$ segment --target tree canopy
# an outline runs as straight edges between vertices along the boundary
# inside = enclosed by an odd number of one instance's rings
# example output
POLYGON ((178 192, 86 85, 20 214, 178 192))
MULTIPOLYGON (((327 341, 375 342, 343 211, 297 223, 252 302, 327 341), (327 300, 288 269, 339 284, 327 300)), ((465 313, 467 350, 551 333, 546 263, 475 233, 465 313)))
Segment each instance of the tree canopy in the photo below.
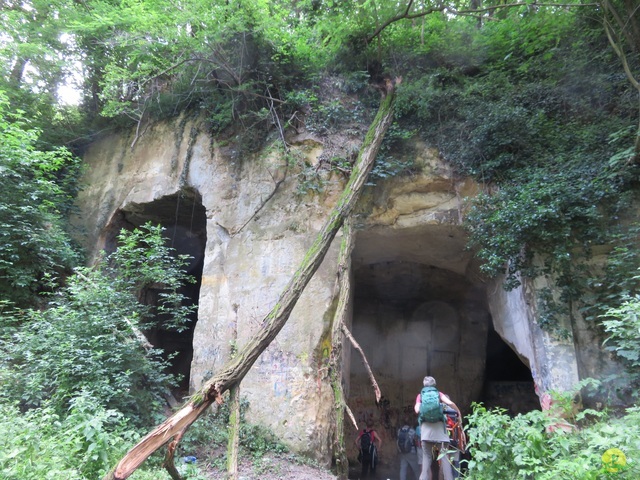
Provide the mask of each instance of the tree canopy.
MULTIPOLYGON (((364 70, 374 76, 386 71, 410 78, 426 68, 464 63, 476 67, 493 62, 504 64, 542 55, 553 56, 553 43, 571 31, 566 25, 582 21, 584 37, 610 38, 630 77, 637 85, 638 22, 631 2, 602 0, 598 2, 569 1, 562 3, 519 2, 487 4, 477 0, 438 2, 406 0, 401 2, 302 0, 293 2, 256 0, 217 2, 159 0, 114 2, 100 0, 43 2, 6 2, 0 18, 4 35, 0 40, 0 56, 3 60, 0 88, 6 90, 13 104, 43 118, 44 124, 59 126, 59 135, 76 119, 57 104, 62 83, 76 82, 82 94, 82 112, 95 120, 103 117, 140 122, 151 117, 173 115, 189 107, 204 109, 211 118, 213 128, 222 129, 237 121, 253 124, 260 121, 260 110, 269 108, 271 99, 286 103, 287 96, 314 83, 322 72, 333 71, 346 74, 364 70)), ((67 141, 79 136, 68 131, 61 136, 67 141)))

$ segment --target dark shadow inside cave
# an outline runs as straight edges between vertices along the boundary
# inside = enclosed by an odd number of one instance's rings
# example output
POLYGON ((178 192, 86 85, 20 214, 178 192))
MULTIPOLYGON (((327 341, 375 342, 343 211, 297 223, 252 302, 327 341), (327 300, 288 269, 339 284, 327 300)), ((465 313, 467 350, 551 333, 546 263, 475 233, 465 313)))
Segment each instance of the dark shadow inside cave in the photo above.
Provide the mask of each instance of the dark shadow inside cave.
MULTIPOLYGON (((191 259, 187 267, 187 273, 195 278, 195 283, 186 285, 182 289, 186 304, 196 306, 190 317, 189 325, 181 332, 160 328, 145 330, 144 334, 153 346, 163 350, 171 365, 171 373, 178 376, 180 380, 178 388, 172 393, 179 399, 188 394, 191 362, 193 354, 193 335, 197 319, 197 307, 204 263, 204 257, 206 242, 206 212, 198 192, 192 189, 184 189, 176 194, 162 197, 152 202, 143 204, 129 204, 118 212, 107 228, 105 247, 107 251, 113 251, 116 247, 116 238, 121 229, 132 229, 148 222, 163 226, 167 245, 173 249, 177 255, 188 255, 191 259)), ((149 305, 155 305, 161 290, 153 287, 146 290, 144 302, 149 305)))
POLYGON ((513 415, 526 412, 540 408, 539 399, 535 393, 532 375, 530 370, 521 360, 518 356, 504 341, 490 323, 487 339, 485 381, 482 393, 479 399, 487 408, 499 407, 506 409, 507 413, 513 415))

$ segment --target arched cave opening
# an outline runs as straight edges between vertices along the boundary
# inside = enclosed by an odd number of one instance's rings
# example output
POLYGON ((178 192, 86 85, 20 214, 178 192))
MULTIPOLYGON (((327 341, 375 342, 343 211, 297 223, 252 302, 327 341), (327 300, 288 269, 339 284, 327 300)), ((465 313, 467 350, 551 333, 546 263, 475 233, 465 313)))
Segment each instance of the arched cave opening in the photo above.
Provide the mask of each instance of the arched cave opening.
MULTIPOLYGON (((206 211, 202 203, 200 194, 192 189, 184 189, 176 194, 162 197, 149 203, 141 204, 130 204, 118 211, 107 228, 105 245, 106 251, 113 251, 116 247, 116 237, 122 228, 130 230, 148 222, 163 226, 167 245, 173 249, 177 255, 187 255, 191 258, 187 268, 187 273, 195 278, 195 283, 186 285, 182 289, 186 305, 196 305, 186 329, 180 332, 161 328, 155 328, 144 331, 145 336, 154 347, 163 350, 171 365, 171 373, 180 379, 179 385, 173 393, 175 397, 179 399, 188 394, 191 362, 193 355, 193 336, 197 318, 197 307, 204 263, 206 240, 206 211)), ((144 303, 154 306, 162 289, 149 288, 145 293, 144 303)))
MULTIPOLYGON (((383 454, 390 458, 395 457, 395 437, 398 428, 404 424, 415 425, 416 419, 413 407, 425 374, 436 378, 439 389, 449 395, 465 414, 470 413, 472 401, 503 407, 515 413, 539 408, 530 370, 494 330, 488 305, 486 287, 477 274, 470 252, 466 251, 464 233, 456 227, 436 225, 402 233, 392 230, 366 231, 358 233, 352 258, 353 288, 351 327, 353 335, 365 354, 383 395, 382 401, 376 406, 370 379, 358 351, 351 349, 345 374, 347 402, 361 428, 370 418, 383 438, 383 454)), ((349 458, 357 457, 356 447, 350 447, 349 458)))
POLYGON ((506 409, 507 413, 513 415, 526 412, 540 408, 539 401, 534 389, 534 384, 530 369, 504 341, 490 323, 487 338, 485 380, 482 393, 479 399, 487 408, 500 407, 506 409))

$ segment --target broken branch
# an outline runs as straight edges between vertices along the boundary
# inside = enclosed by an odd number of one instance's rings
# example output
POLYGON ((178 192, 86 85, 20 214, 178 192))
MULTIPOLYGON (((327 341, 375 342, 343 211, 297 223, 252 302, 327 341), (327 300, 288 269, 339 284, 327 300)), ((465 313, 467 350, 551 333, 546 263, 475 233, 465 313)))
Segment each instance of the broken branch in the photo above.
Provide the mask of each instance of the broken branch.
POLYGON ((363 362, 370 378, 374 391, 376 398, 376 405, 380 402, 381 397, 381 393, 379 387, 364 353, 364 352, 347 327, 343 322, 342 327, 343 334, 349 339, 353 346, 360 354, 363 362))

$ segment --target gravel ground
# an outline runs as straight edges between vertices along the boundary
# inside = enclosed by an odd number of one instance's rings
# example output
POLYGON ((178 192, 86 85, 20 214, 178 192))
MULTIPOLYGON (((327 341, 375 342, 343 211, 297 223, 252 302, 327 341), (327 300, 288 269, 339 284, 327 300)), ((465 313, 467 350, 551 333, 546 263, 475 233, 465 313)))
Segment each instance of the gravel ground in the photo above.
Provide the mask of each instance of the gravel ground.
MULTIPOLYGON (((259 459, 240 459, 238 480, 336 480, 337 477, 328 470, 300 462, 299 458, 292 455, 266 455, 259 459)), ((398 480, 399 465, 380 465, 378 471, 366 480, 398 480)), ((219 480, 226 478, 224 470, 212 467, 208 467, 207 472, 207 478, 219 480)), ((359 479, 360 465, 356 464, 350 468, 349 479, 359 479)), ((410 473, 408 479, 413 479, 410 473)))
MULTIPOLYGON (((325 470, 318 467, 301 463, 292 456, 284 455, 266 455, 256 460, 239 460, 239 469, 238 480, 335 480, 336 476, 325 470)), ((216 468, 211 467, 206 470, 208 478, 217 480, 225 478, 225 472, 216 468)))

